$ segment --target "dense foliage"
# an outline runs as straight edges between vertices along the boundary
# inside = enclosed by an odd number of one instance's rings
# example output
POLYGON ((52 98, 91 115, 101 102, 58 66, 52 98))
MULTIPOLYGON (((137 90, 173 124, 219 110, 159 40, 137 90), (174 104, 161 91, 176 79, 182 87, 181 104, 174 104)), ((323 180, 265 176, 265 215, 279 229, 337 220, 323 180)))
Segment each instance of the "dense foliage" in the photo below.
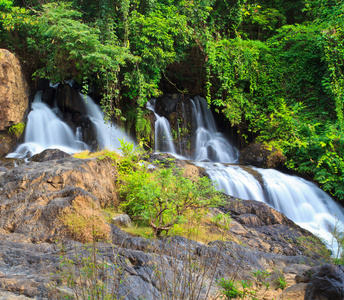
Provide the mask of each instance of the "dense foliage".
POLYGON ((205 95, 210 105, 214 106, 238 130, 243 146, 252 141, 258 141, 279 148, 287 158, 287 166, 301 173, 308 174, 339 199, 344 199, 343 173, 344 169, 343 107, 344 95, 344 28, 344 3, 338 0, 233 0, 229 1, 209 0, 114 0, 59 0, 0 0, 0 46, 14 51, 19 55, 35 78, 47 78, 53 81, 62 81, 73 78, 82 83, 86 90, 90 84, 97 84, 103 91, 103 107, 109 114, 125 119, 136 128, 136 133, 142 137, 149 134, 150 128, 145 120, 144 104, 148 97, 156 96, 164 92, 178 92, 205 95))
POLYGON ((128 214, 137 222, 143 225, 151 227, 156 237, 160 237, 164 231, 167 234, 174 225, 186 222, 188 217, 194 220, 200 220, 206 213, 208 207, 217 207, 224 203, 223 195, 217 191, 209 178, 196 176, 189 178, 185 177, 183 171, 175 166, 173 159, 169 159, 159 162, 155 162, 158 168, 149 169, 146 163, 140 161, 141 154, 140 147, 134 148, 133 144, 120 140, 121 146, 122 157, 117 164, 119 175, 118 187, 121 198, 122 198, 121 209, 128 214))

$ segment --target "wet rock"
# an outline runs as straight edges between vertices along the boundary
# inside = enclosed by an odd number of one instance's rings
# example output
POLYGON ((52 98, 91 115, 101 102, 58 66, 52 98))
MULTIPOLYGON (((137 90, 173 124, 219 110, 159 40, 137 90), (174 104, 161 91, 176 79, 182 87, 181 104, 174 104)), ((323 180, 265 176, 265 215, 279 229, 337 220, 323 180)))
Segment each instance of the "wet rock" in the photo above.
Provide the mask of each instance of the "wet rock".
POLYGON ((47 149, 43 151, 42 152, 35 155, 30 158, 29 161, 39 162, 43 162, 45 161, 61 159, 71 157, 71 155, 65 152, 58 149, 47 149))
POLYGON ((248 200, 244 201, 240 200, 230 200, 224 208, 227 212, 229 212, 233 215, 239 215, 252 214, 257 216, 264 224, 268 225, 281 224, 289 226, 296 225, 284 215, 262 202, 253 200, 248 200))
POLYGON ((326 252, 326 248, 319 239, 315 237, 308 231, 300 227, 285 216, 262 202, 251 200, 239 200, 232 197, 227 197, 227 204, 220 209, 225 213, 229 213, 237 223, 232 222, 229 231, 240 237, 241 242, 247 243, 257 250, 272 253, 292 256, 301 254, 304 249, 306 249, 308 244, 312 245, 313 249, 309 254, 314 257, 320 258, 319 254, 322 250, 326 252), (242 224, 241 228, 238 223, 242 224))
POLYGON ((13 169, 13 168, 25 163, 25 161, 24 159, 12 158, 8 158, 0 157, 0 166, 9 169, 13 169))
POLYGON ((335 300, 344 299, 344 266, 338 265, 325 264, 318 268, 318 269, 313 276, 307 287, 304 299, 307 300, 335 300))
POLYGON ((267 146, 261 143, 256 143, 250 145, 241 151, 240 164, 248 165, 252 165, 257 167, 266 168, 275 168, 278 166, 284 165, 285 161, 285 158, 280 151, 275 148, 269 149, 268 150, 267 146))
POLYGON ((168 94, 161 97, 157 98, 156 103, 155 110, 158 115, 163 117, 168 118, 170 114, 176 111, 177 104, 182 101, 183 97, 181 94, 168 94))
POLYGON ((56 97, 57 104, 60 109, 62 113, 71 112, 78 112, 82 115, 87 115, 86 108, 85 110, 84 100, 77 90, 76 90, 68 84, 59 84, 57 88, 56 97))

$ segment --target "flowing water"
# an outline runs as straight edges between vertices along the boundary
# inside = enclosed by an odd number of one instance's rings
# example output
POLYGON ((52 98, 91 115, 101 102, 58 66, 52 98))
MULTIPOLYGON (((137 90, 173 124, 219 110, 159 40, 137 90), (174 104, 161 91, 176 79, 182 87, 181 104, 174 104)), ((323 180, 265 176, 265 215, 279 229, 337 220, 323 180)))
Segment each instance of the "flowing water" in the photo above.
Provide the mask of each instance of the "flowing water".
MULTIPOLYGON (((225 139, 223 135, 217 132, 214 119, 204 99, 197 97, 193 100, 193 118, 197 125, 196 134, 196 139, 195 164, 204 168, 219 190, 223 190, 226 194, 243 199, 250 200, 256 200, 264 202, 284 214, 290 219, 302 227, 312 232, 325 240, 329 246, 336 248, 332 243, 330 231, 336 226, 341 226, 344 230, 344 209, 339 205, 327 194, 312 183, 296 176, 287 175, 272 169, 264 169, 235 165, 238 161, 239 154, 238 150, 234 147, 225 139)), ((163 152, 159 147, 154 150, 159 150, 163 152)))
MULTIPOLYGON (((80 127, 76 129, 76 133, 64 122, 59 118, 60 112, 56 106, 53 110, 42 101, 42 91, 38 91, 32 104, 32 109, 28 115, 27 124, 25 130, 24 143, 18 146, 14 153, 9 153, 7 157, 18 158, 27 158, 41 152, 46 149, 59 149, 70 154, 89 149, 88 145, 82 141, 82 135, 80 127)), ((122 129, 111 123, 105 123, 103 119, 103 115, 99 106, 95 104, 93 100, 88 96, 80 95, 84 100, 84 104, 87 112, 96 130, 98 143, 101 149, 106 148, 110 150, 118 149, 120 145, 119 139, 124 139, 129 142, 133 141, 124 133, 122 129)))
POLYGON ((95 103, 91 97, 80 94, 80 98, 81 96, 84 100, 84 104, 87 112, 87 114, 95 127, 97 134, 97 138, 100 148, 103 149, 105 148, 111 150, 115 150, 121 148, 120 140, 124 140, 128 142, 134 143, 134 141, 125 133, 123 129, 116 125, 111 122, 104 122, 104 117, 102 112, 99 106, 95 103))
POLYGON ((78 139, 69 126, 60 119, 57 115, 59 112, 57 108, 53 110, 41 101, 42 93, 40 90, 35 96, 35 98, 32 104, 32 109, 28 116, 27 124, 25 130, 24 143, 18 146, 15 152, 9 154, 7 157, 22 158, 26 158, 41 152, 45 149, 59 149, 68 153, 73 153, 87 149, 87 145, 78 139))
POLYGON ((239 155, 239 151, 232 145, 229 142, 224 136, 224 135, 217 130, 214 118, 211 112, 208 108, 208 105, 204 98, 196 96, 192 102, 193 119, 195 119, 196 127, 196 144, 194 157, 195 161, 215 161, 225 163, 238 163, 239 155))
MULTIPOLYGON (((216 128, 215 121, 203 98, 196 97, 192 102, 192 111, 193 121, 196 125, 196 150, 192 157, 196 160, 195 164, 204 167, 219 189, 230 195, 240 198, 262 201, 276 209, 301 226, 326 239, 330 242, 329 228, 333 228, 339 220, 339 225, 344 227, 344 212, 342 207, 335 203, 333 199, 314 184, 296 176, 289 176, 275 170, 244 167, 234 164, 238 163, 239 152, 216 128)), ((69 126, 58 117, 60 113, 57 107, 52 109, 41 101, 42 92, 38 92, 32 105, 32 109, 28 116, 28 120, 25 131, 25 139, 23 144, 19 146, 15 152, 8 155, 8 157, 29 157, 48 148, 56 148, 72 154, 89 148, 83 141, 80 127, 74 133, 69 126)), ((100 148, 116 149, 120 147, 119 139, 124 139, 129 142, 133 141, 121 129, 110 123, 106 124, 103 120, 103 115, 100 109, 90 97, 81 95, 84 99, 84 104, 88 115, 95 127, 100 148)), ((155 151, 168 152, 177 156, 176 149, 172 140, 170 125, 167 119, 158 115, 154 112, 156 117, 155 128, 155 151)), ((147 108, 154 110, 154 103, 147 104, 147 108)))
POLYGON ((177 154, 175 148, 174 144, 172 140, 170 124, 166 118, 159 115, 155 113, 155 99, 153 99, 151 104, 151 102, 147 102, 147 109, 153 111, 156 119, 155 124, 155 150, 161 152, 173 154, 177 154))

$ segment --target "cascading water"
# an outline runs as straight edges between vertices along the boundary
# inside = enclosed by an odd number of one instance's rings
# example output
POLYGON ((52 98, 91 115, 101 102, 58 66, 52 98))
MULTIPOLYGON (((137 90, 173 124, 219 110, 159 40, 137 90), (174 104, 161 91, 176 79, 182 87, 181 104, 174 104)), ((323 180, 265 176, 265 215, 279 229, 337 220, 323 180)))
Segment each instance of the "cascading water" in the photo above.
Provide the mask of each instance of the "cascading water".
POLYGON ((170 125, 167 119, 164 117, 159 116, 155 111, 155 99, 153 99, 151 104, 149 101, 147 104, 147 109, 153 111, 156 118, 155 125, 155 151, 159 151, 174 154, 176 154, 176 152, 174 144, 172 140, 171 131, 170 125))
POLYGON ((331 244, 329 231, 335 227, 337 222, 342 227, 344 223, 344 209, 336 203, 329 195, 320 189, 313 183, 298 177, 287 175, 272 169, 262 169, 254 168, 263 176, 264 188, 266 192, 266 198, 265 202, 284 214, 290 219, 302 227, 326 239, 328 244, 331 244))
POLYGON ((223 191, 227 194, 236 197, 247 200, 254 199, 260 201, 264 201, 265 198, 263 189, 260 183, 254 176, 247 172, 239 166, 233 165, 225 165, 221 163, 199 162, 195 162, 195 165, 199 166, 207 170, 207 172, 211 180, 216 183, 217 188, 223 191))
POLYGON ((129 137, 122 129, 110 122, 105 123, 103 114, 99 106, 95 103, 91 97, 80 94, 84 101, 85 108, 90 119, 94 125, 97 133, 97 137, 100 149, 106 148, 112 150, 119 149, 121 146, 119 140, 123 139, 127 142, 133 143, 133 140, 129 138, 129 137))
POLYGON ((197 161, 215 161, 225 163, 237 163, 239 156, 239 151, 228 142, 225 138, 222 133, 218 132, 216 126, 214 118, 211 112, 208 108, 208 105, 205 99, 200 97, 196 96, 192 102, 193 106, 193 116, 195 119, 197 127, 196 134, 196 148, 194 158, 197 161))
POLYGON ((248 200, 256 200, 264 202, 282 213, 299 225, 304 228, 323 238, 329 246, 336 248, 336 246, 332 244, 330 231, 337 225, 344 227, 344 209, 340 206, 328 195, 314 184, 303 179, 295 176, 286 175, 275 170, 243 167, 237 165, 223 164, 224 162, 236 164, 238 160, 239 152, 224 139, 216 130, 215 122, 211 113, 206 105, 206 101, 200 97, 196 97, 193 102, 194 107, 193 109, 195 121, 197 123, 196 138, 196 143, 197 147, 195 155, 196 160, 195 164, 205 168, 211 179, 216 182, 217 188, 232 196, 248 200), (222 162, 208 162, 210 160, 222 162))
MULTIPOLYGON (((61 113, 57 107, 52 109, 42 102, 42 91, 38 91, 32 104, 32 111, 29 113, 25 133, 24 143, 18 146, 15 152, 8 154, 7 157, 12 158, 28 158, 46 149, 59 149, 68 153, 74 153, 89 149, 88 145, 82 141, 82 132, 78 127, 75 134, 69 126, 57 116, 61 113)), ((80 94, 84 101, 85 108, 90 119, 94 125, 97 133, 98 144, 101 149, 106 148, 110 150, 118 149, 120 145, 119 139, 124 139, 128 142, 133 142, 122 130, 111 123, 106 124, 103 119, 103 115, 99 106, 95 104, 91 98, 80 94)))
POLYGON ((87 149, 87 145, 76 138, 76 137, 71 128, 58 117, 57 116, 58 111, 50 109, 45 103, 42 103, 42 93, 40 90, 35 96, 35 98, 32 104, 32 110, 29 114, 25 132, 25 136, 24 143, 17 148, 15 152, 9 154, 7 157, 18 158, 25 158, 30 157, 35 154, 39 153, 45 149, 59 149, 68 153, 75 153, 87 149))

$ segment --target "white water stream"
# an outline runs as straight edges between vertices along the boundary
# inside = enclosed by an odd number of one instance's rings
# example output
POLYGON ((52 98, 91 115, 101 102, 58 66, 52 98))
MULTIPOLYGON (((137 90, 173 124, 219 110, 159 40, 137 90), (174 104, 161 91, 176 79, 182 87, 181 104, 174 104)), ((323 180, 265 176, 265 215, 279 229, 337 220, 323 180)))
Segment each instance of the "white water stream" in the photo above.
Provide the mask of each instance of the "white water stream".
MULTIPOLYGON (((70 154, 89 149, 88 145, 82 141, 81 129, 77 128, 75 134, 69 126, 57 116, 61 113, 57 107, 52 109, 42 101, 42 91, 38 91, 32 104, 32 109, 29 114, 25 131, 24 143, 18 146, 15 152, 8 154, 7 157, 14 158, 28 158, 47 149, 59 149, 70 154)), ((129 142, 133 142, 124 132, 122 129, 111 123, 105 123, 103 119, 103 115, 99 106, 95 104, 92 98, 79 94, 84 100, 84 104, 89 117, 96 129, 98 142, 101 149, 106 148, 110 150, 114 150, 120 147, 119 139, 124 139, 129 142)))
MULTIPOLYGON (((272 169, 264 169, 245 167, 235 165, 238 161, 239 154, 238 150, 234 147, 216 130, 215 121, 204 99, 196 97, 193 102, 193 115, 197 124, 196 139, 196 143, 195 164, 204 168, 219 190, 223 190, 226 194, 243 199, 250 200, 256 200, 264 202, 284 214, 290 219, 302 227, 323 238, 331 249, 336 251, 336 247, 333 243, 330 231, 335 226, 340 226, 344 231, 344 209, 339 205, 326 193, 317 187, 315 184, 298 177, 287 175, 272 169), (261 177, 262 184, 258 181, 256 177, 261 177), (207 150, 210 146, 212 151, 207 150), (212 156, 208 155, 212 152, 212 156), (250 169, 250 172, 245 171, 250 169)), ((155 150, 164 152, 158 146, 155 150)), ((155 107, 150 107, 153 111, 155 107)))
POLYGON ((134 141, 125 133, 123 129, 116 125, 110 122, 104 122, 104 117, 102 112, 99 106, 95 103, 91 97, 80 94, 80 97, 84 98, 84 103, 87 113, 89 117, 96 129, 98 142, 100 146, 100 149, 118 150, 121 147, 120 142, 121 138, 127 142, 134 143, 134 141))
POLYGON ((208 105, 204 98, 196 96, 192 102, 193 108, 193 116, 195 120, 196 124, 196 149, 194 157, 195 161, 215 161, 225 163, 238 163, 239 155, 239 151, 233 146, 226 139, 222 133, 218 132, 216 126, 215 121, 211 112, 208 108, 208 105))
MULTIPOLYGON (((248 173, 245 168, 235 165, 229 165, 238 163, 239 152, 216 128, 214 119, 203 98, 197 97, 192 101, 194 121, 197 125, 196 136, 196 149, 194 156, 196 164, 205 168, 213 181, 217 183, 219 189, 224 190, 227 194, 244 199, 250 199, 264 202, 281 212, 296 223, 323 238, 330 244, 331 236, 328 228, 333 228, 339 219, 338 225, 344 227, 344 211, 342 207, 335 203, 333 199, 314 184, 296 176, 289 176, 275 170, 252 168, 252 172, 248 173), (263 186, 251 173, 258 173, 262 176, 263 186)), ((32 105, 32 110, 28 116, 24 143, 17 148, 15 152, 8 155, 8 157, 26 158, 49 148, 59 149, 72 154, 89 148, 83 141, 80 128, 74 133, 69 126, 58 117, 59 113, 58 108, 51 109, 41 101, 42 92, 38 92, 32 105)), ((113 124, 106 124, 103 120, 103 115, 100 109, 90 97, 81 95, 84 99, 85 107, 90 119, 96 128, 98 142, 101 148, 116 149, 120 147, 119 139, 124 139, 129 142, 133 142, 122 130, 113 124)), ((156 114, 155 129, 156 140, 155 151, 168 152, 177 155, 172 139, 170 126, 168 120, 156 114)), ((146 107, 154 111, 154 104, 146 107)))
POLYGON ((168 153, 176 155, 177 154, 175 148, 174 144, 172 140, 170 124, 166 118, 159 115, 155 113, 155 98, 154 100, 153 98, 152 103, 148 102, 146 108, 152 111, 153 111, 156 118, 155 125, 155 150, 158 150, 165 153, 168 153))

